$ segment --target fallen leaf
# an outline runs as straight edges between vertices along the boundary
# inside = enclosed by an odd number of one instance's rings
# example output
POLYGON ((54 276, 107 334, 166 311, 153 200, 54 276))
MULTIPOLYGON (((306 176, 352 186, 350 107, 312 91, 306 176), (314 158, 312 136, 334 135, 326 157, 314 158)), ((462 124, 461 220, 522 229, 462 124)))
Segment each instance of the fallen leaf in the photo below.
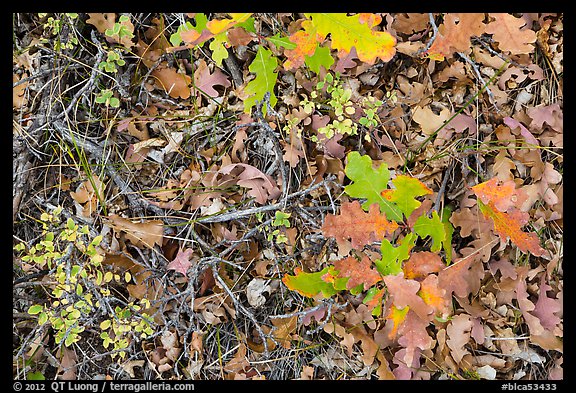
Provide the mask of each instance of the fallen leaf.
POLYGON ((399 226, 396 222, 387 220, 385 215, 380 213, 380 209, 378 204, 372 204, 368 213, 363 211, 358 200, 351 202, 347 202, 342 204, 339 215, 327 214, 322 228, 322 232, 325 237, 334 237, 339 245, 341 245, 350 239, 353 247, 359 249, 366 245, 380 240, 388 234, 392 234, 399 226))
POLYGON ((484 13, 449 13, 444 15, 444 21, 438 28, 438 33, 434 41, 427 52, 432 59, 442 61, 445 57, 450 57, 456 52, 469 52, 470 44, 470 40, 472 36, 480 36, 484 31, 485 26, 482 22, 484 18, 484 13))
POLYGON ((438 254, 426 251, 421 251, 419 252, 415 252, 411 254, 408 260, 404 265, 403 269, 405 278, 420 280, 425 278, 432 273, 436 273, 445 268, 445 265, 438 254))
POLYGON ((173 98, 177 98, 188 99, 191 94, 190 83, 191 85, 192 78, 185 74, 177 72, 177 70, 168 66, 167 62, 163 62, 150 74, 156 79, 155 82, 156 86, 161 88, 169 94, 173 98))
POLYGON ((249 189, 248 194, 254 197, 259 204, 265 204, 267 200, 274 199, 280 196, 281 192, 277 185, 270 176, 265 174, 253 166, 247 164, 237 163, 227 165, 221 168, 218 173, 226 175, 229 174, 235 178, 238 185, 249 189), (236 169, 242 169, 239 171, 236 169))
POLYGON ((110 225, 117 231, 125 233, 127 239, 137 247, 145 246, 153 249, 155 245, 162 246, 163 236, 163 222, 159 220, 152 220, 141 222, 134 222, 114 214, 112 214, 107 217, 110 221, 110 225))
POLYGON ((500 50, 508 52, 513 55, 532 53, 536 46, 532 45, 536 40, 536 33, 529 28, 522 28, 526 25, 526 21, 521 18, 517 18, 511 14, 507 13, 492 13, 489 15, 495 19, 485 26, 485 32, 493 35, 493 39, 497 42, 500 50))
POLYGON ((355 257, 348 257, 340 260, 334 261, 334 266, 338 273, 337 277, 342 278, 348 278, 346 285, 346 288, 350 290, 360 285, 362 285, 363 290, 367 289, 383 279, 382 277, 376 270, 372 269, 372 261, 365 255, 360 262, 355 257))
POLYGON ((220 93, 214 89, 214 86, 230 87, 231 83, 223 72, 219 68, 215 67, 214 72, 210 73, 208 66, 205 61, 201 58, 194 73, 194 85, 193 90, 204 93, 213 98, 219 97, 220 93))
POLYGON ((393 303, 398 309, 402 309, 407 306, 421 318, 424 320, 428 321, 433 309, 425 303, 423 299, 419 296, 417 294, 420 289, 420 282, 410 279, 405 279, 402 272, 400 274, 393 276, 387 276, 383 277, 383 280, 389 293, 392 298, 393 303))
POLYGON ((246 296, 249 304, 253 307, 257 308, 262 306, 265 304, 266 300, 264 293, 270 294, 273 290, 269 284, 269 280, 259 278, 255 278, 250 281, 246 287, 246 296))
POLYGON ((188 270, 192 264, 191 260, 193 253, 193 249, 189 248, 184 249, 179 249, 177 254, 175 258, 167 265, 167 270, 173 270, 187 277, 188 270))
POLYGON ((447 327, 446 330, 448 338, 446 342, 451 351, 450 352, 456 363, 460 363, 465 355, 470 353, 465 347, 469 342, 471 335, 472 323, 469 314, 460 314, 453 317, 447 327))
POLYGON ((86 23, 95 26, 99 33, 104 34, 107 29, 112 29, 115 23, 116 15, 115 13, 88 13, 89 18, 86 21, 86 23))

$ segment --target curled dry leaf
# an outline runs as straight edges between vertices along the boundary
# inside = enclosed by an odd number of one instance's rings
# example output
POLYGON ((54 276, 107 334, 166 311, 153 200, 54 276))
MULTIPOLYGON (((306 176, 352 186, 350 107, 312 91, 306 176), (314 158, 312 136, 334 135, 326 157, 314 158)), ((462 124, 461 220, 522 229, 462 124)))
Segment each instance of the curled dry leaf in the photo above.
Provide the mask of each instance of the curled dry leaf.
POLYGON ((185 74, 177 72, 175 68, 170 68, 166 62, 162 62, 151 74, 155 79, 155 83, 157 87, 162 89, 168 93, 173 98, 177 98, 188 99, 191 94, 190 83, 191 85, 192 78, 185 74))
POLYGON ((74 199, 77 213, 78 216, 86 217, 90 217, 96 210, 100 200, 103 200, 105 187, 103 181, 102 183, 97 175, 91 175, 88 179, 80 184, 77 188, 75 192, 70 192, 70 196, 74 199))
POLYGON ((152 220, 141 222, 135 222, 121 217, 115 214, 112 214, 107 217, 110 221, 110 226, 114 228, 117 232, 121 232, 125 234, 127 240, 131 242, 137 247, 141 247, 145 246, 153 249, 155 245, 162 246, 163 236, 163 222, 159 220, 152 220))
POLYGON ((263 205, 267 200, 274 199, 280 196, 281 192, 277 185, 271 177, 271 176, 265 174, 255 167, 247 164, 237 163, 224 166, 218 172, 218 173, 231 176, 236 179, 236 184, 249 189, 248 193, 255 198, 256 202, 263 205))

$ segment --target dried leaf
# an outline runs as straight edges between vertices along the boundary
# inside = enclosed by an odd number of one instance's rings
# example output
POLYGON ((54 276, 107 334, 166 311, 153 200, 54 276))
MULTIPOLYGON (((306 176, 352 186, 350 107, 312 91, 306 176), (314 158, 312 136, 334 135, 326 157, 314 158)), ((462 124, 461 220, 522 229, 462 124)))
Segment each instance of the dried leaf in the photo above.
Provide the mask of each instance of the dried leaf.
POLYGON ((372 261, 365 255, 361 261, 359 261, 353 257, 349 257, 334 262, 334 266, 338 273, 337 277, 342 278, 348 278, 346 285, 346 289, 350 290, 362 284, 362 289, 360 292, 367 289, 383 279, 382 277, 376 270, 372 269, 372 261))
POLYGON ((436 316, 446 319, 451 312, 451 306, 452 304, 451 297, 446 294, 446 290, 440 287, 439 284, 438 277, 433 274, 429 274, 421 283, 421 287, 418 295, 423 299, 425 303, 433 308, 436 316))
POLYGON ((173 270, 187 277, 187 272, 191 265, 191 258, 193 253, 193 249, 189 248, 184 249, 179 249, 177 254, 175 258, 167 265, 167 270, 173 270))
POLYGON ((394 276, 385 276, 383 279, 386 285, 388 291, 392 299, 394 306, 401 309, 407 306, 421 318, 427 321, 430 315, 433 311, 433 309, 425 303, 423 299, 419 296, 417 294, 420 289, 420 283, 411 279, 405 279, 402 272, 398 275, 394 276))
POLYGON ((177 98, 188 99, 191 94, 190 83, 191 85, 192 78, 185 74, 179 73, 176 69, 168 67, 166 62, 162 62, 159 67, 152 71, 151 75, 156 78, 156 85, 164 90, 173 98, 177 98))
POLYGON ((220 95, 213 87, 217 85, 225 87, 230 87, 231 83, 226 76, 220 69, 216 67, 213 73, 211 73, 205 61, 202 58, 199 62, 198 66, 194 73, 194 89, 207 95, 214 98, 220 95))
POLYGON ((152 220, 141 222, 133 222, 114 214, 108 216, 110 224, 114 229, 125 233, 127 239, 133 243, 137 247, 145 246, 153 249, 155 245, 162 246, 163 236, 163 222, 159 220, 152 220))
POLYGON ((478 198, 485 204, 492 202, 493 204, 499 211, 504 212, 513 206, 517 206, 520 202, 518 195, 519 191, 516 190, 516 184, 513 180, 501 181, 495 177, 485 182, 473 186, 472 189, 478 198))
POLYGON ((426 251, 412 253, 403 268, 405 278, 419 280, 423 279, 432 273, 436 273, 445 268, 445 265, 438 254, 426 251))
POLYGON ((535 48, 533 44, 536 40, 536 33, 529 28, 522 29, 526 24, 525 20, 521 18, 517 18, 509 13, 492 13, 489 15, 496 20, 489 22, 485 29, 485 32, 493 35, 493 39, 498 43, 498 48, 503 51, 506 51, 513 55, 524 54, 528 54, 533 52, 535 48))
POLYGON ((478 259, 470 257, 458 259, 451 265, 439 272, 438 275, 440 287, 447 291, 447 295, 451 295, 452 293, 461 298, 468 296, 477 287, 479 282, 484 276, 484 269, 478 259))
POLYGON ((414 361, 418 360, 421 352, 417 349, 423 350, 430 349, 433 342, 432 338, 426 329, 428 325, 428 321, 422 318, 411 309, 407 314, 404 322, 399 329, 398 334, 399 336, 398 343, 406 349, 403 359, 406 365, 412 365, 414 361))
POLYGON ((561 321, 561 317, 557 314, 562 312, 562 302, 558 299, 548 297, 547 292, 552 289, 545 281, 547 276, 544 273, 541 278, 539 296, 534 308, 532 314, 539 318, 542 326, 551 332, 561 321))
POLYGON ((446 343, 451 350, 450 352, 456 363, 460 363, 465 355, 470 353, 465 347, 468 343, 471 335, 472 323, 469 314, 460 314, 453 317, 446 329, 448 338, 446 343))
POLYGON ((255 198, 256 202, 261 204, 265 204, 267 200, 274 199, 281 195, 281 191, 271 177, 265 174, 253 166, 247 164, 237 163, 224 166, 218 172, 222 174, 232 174, 237 179, 236 184, 249 189, 248 193, 255 198), (237 171, 240 167, 241 171, 237 171))
POLYGON ((381 240, 385 236, 394 232, 399 227, 396 222, 387 220, 385 215, 380 213, 378 204, 371 205, 368 213, 364 212, 361 207, 359 201, 355 201, 342 204, 339 215, 327 214, 322 228, 322 232, 325 237, 335 237, 339 245, 344 243, 350 239, 353 247, 359 249, 368 244, 381 240))
POLYGON ((454 52, 468 52, 470 47, 470 40, 472 36, 480 36, 483 32, 485 27, 483 23, 484 13, 453 13, 445 14, 443 23, 438 28, 438 35, 430 47, 427 52, 432 59, 442 61, 446 57, 451 57, 454 52))
POLYGON ((116 15, 115 13, 88 13, 89 18, 86 21, 86 23, 95 26, 99 33, 104 34, 107 29, 112 29, 115 23, 116 15))

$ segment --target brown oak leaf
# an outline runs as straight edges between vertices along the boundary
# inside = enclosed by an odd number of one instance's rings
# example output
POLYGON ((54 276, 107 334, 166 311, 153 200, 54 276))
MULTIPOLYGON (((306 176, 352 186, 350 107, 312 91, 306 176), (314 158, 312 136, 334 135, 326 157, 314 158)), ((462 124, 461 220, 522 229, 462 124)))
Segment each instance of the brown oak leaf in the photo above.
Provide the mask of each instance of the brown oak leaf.
POLYGON ((255 167, 247 164, 239 163, 234 164, 230 164, 223 167, 219 170, 219 174, 230 175, 236 179, 236 183, 240 186, 248 188, 248 194, 254 197, 259 204, 265 204, 267 200, 273 199, 279 197, 281 192, 277 185, 270 176, 265 174, 255 167))
POLYGON ((446 329, 446 331, 448 338, 446 342, 447 345, 450 349, 451 354, 456 363, 459 363, 466 354, 470 353, 465 347, 470 340, 472 327, 472 322, 469 314, 460 314, 453 317, 446 329))
POLYGON ((467 257, 458 259, 451 265, 439 272, 438 276, 440 287, 446 290, 448 296, 453 293, 457 296, 463 298, 474 292, 479 286, 479 282, 484 276, 484 270, 479 258, 467 257))
POLYGON ((532 30, 528 28, 522 29, 526 24, 525 20, 521 18, 517 18, 509 13, 491 13, 490 16, 496 19, 486 25, 485 32, 493 35, 493 39, 497 42, 500 50, 509 52, 513 55, 533 53, 535 47, 532 43, 536 42, 536 33, 532 30))
POLYGON ((190 97, 191 93, 190 85, 192 78, 185 74, 180 73, 174 68, 168 67, 167 62, 162 62, 151 74, 155 79, 156 86, 164 90, 173 98, 179 98, 186 99, 190 97))
POLYGON ((383 237, 394 232, 398 228, 398 224, 394 221, 388 221, 385 214, 381 214, 379 205, 375 203, 371 205, 368 213, 364 212, 361 207, 359 201, 355 201, 342 204, 340 214, 336 215, 328 214, 322 227, 322 232, 325 237, 334 237, 339 245, 343 245, 350 239, 353 247, 359 249, 366 245, 376 241, 382 240, 383 237))
POLYGON ((428 50, 428 54, 435 59, 442 60, 446 57, 451 57, 454 52, 468 52, 470 47, 470 40, 472 36, 478 36, 482 34, 485 26, 482 22, 484 18, 484 13, 450 13, 445 15, 443 24, 438 27, 438 35, 428 50))
POLYGON ((365 255, 361 261, 359 261, 353 257, 348 257, 334 262, 334 266, 339 272, 337 277, 341 278, 350 277, 346 284, 347 289, 351 289, 361 284, 363 284, 364 291, 383 279, 382 277, 377 271, 372 268, 372 261, 365 255))

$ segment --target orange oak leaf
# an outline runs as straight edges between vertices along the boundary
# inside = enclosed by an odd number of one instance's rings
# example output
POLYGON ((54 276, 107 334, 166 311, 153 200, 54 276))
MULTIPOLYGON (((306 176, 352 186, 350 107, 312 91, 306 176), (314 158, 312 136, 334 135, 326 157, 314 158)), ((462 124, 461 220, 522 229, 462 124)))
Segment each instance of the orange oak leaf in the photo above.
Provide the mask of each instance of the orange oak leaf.
POLYGON ((536 256, 543 256, 547 251, 540 246, 540 240, 537 234, 532 232, 526 232, 522 231, 522 227, 528 223, 529 214, 513 207, 506 212, 501 212, 496 208, 492 202, 486 205, 480 200, 478 200, 478 205, 484 216, 493 220, 495 232, 499 235, 501 239, 505 241, 509 238, 522 252, 527 253, 529 252, 536 256))
POLYGON ((164 90, 173 98, 179 98, 186 99, 190 97, 191 93, 190 84, 192 80, 191 76, 177 72, 176 68, 171 68, 167 66, 167 62, 162 62, 159 67, 154 70, 151 74, 156 80, 156 85, 164 90))
POLYGON ((529 28, 521 29, 526 24, 526 20, 522 18, 517 18, 509 13, 495 13, 489 15, 495 19, 486 26, 485 32, 493 35, 494 40, 498 43, 498 49, 509 52, 513 55, 533 53, 535 46, 531 43, 535 43, 537 37, 535 32, 529 28))
POLYGON ((386 319, 389 320, 393 327, 389 330, 388 337, 393 340, 397 335, 398 329, 405 320, 406 319, 406 315, 409 311, 409 307, 405 307, 400 309, 393 305, 389 309, 386 319))
POLYGON ((340 214, 336 215, 328 214, 322 227, 322 232, 325 237, 334 237, 339 245, 350 239, 353 247, 358 249, 373 242, 382 240, 386 234, 391 234, 398 228, 398 224, 394 221, 388 221, 385 214, 380 214, 380 209, 379 205, 375 203, 371 205, 368 213, 364 212, 359 202, 355 201, 342 204, 340 214))
POLYGON ((509 208, 518 204, 518 195, 516 189, 516 185, 513 180, 501 181, 497 178, 493 178, 488 181, 473 186, 472 189, 478 198, 480 198, 485 205, 492 202, 499 211, 504 212, 508 210, 509 208))
POLYGON ((155 245, 162 245, 163 237, 163 222, 159 220, 150 220, 142 222, 134 222, 114 214, 112 214, 107 217, 110 221, 110 225, 118 232, 124 232, 127 240, 128 240, 137 247, 145 246, 153 249, 155 245))
POLYGON ((426 251, 416 252, 412 253, 409 259, 405 264, 403 268, 405 278, 420 280, 428 276, 429 274, 438 272, 443 269, 445 265, 438 254, 426 251))
POLYGON ((393 303, 397 308, 401 309, 407 306, 421 318, 429 321, 429 317, 433 310, 430 306, 426 304, 422 298, 417 294, 420 289, 420 282, 410 279, 406 279, 403 277, 403 273, 396 275, 389 275, 384 277, 383 280, 392 298, 393 303))
POLYGON ((454 52, 468 52, 470 45, 470 40, 472 36, 478 36, 483 33, 484 25, 482 22, 484 18, 484 13, 458 13, 454 14, 450 13, 445 15, 443 24, 438 27, 438 35, 430 47, 427 52, 429 56, 435 60, 443 61, 445 57, 451 57, 454 52))
POLYGON ((348 257, 334 262, 334 266, 338 273, 337 277, 342 278, 349 278, 346 284, 346 288, 350 290, 363 283, 363 290, 367 289, 382 280, 382 276, 374 269, 372 267, 372 261, 365 255, 362 260, 358 261, 355 257, 348 257))
POLYGON ((436 315, 445 318, 450 314, 451 308, 451 298, 446 295, 446 290, 439 287, 438 277, 432 273, 422 281, 420 290, 418 294, 424 301, 428 305, 434 309, 436 315))
POLYGON ((284 63, 284 68, 287 70, 294 70, 303 65, 305 60, 305 56, 311 57, 315 52, 318 45, 318 40, 316 28, 310 19, 301 23, 303 29, 294 33, 289 37, 290 41, 296 44, 296 48, 292 49, 286 49, 284 52, 288 60, 284 63))

